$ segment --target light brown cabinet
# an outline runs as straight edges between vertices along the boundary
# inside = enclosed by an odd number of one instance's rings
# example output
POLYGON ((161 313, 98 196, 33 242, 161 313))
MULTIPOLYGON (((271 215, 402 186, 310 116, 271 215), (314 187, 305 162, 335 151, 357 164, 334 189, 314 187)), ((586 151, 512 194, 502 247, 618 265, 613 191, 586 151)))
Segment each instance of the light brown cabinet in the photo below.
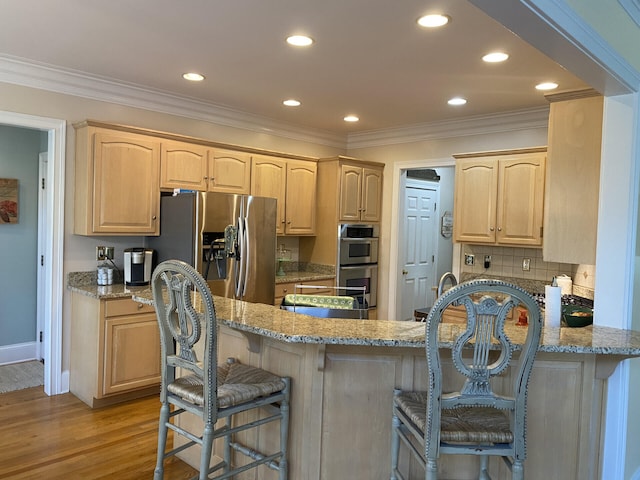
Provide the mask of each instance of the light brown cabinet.
POLYGON ((129 298, 100 300, 75 293, 72 296, 72 305, 70 363, 70 391, 84 402, 93 407, 109 404, 157 392, 160 381, 160 343, 158 325, 153 307, 135 302, 129 298))
POLYGON ((456 159, 454 206, 454 241, 459 242, 477 244, 493 244, 527 246, 542 246, 546 151, 545 147, 512 151, 507 151, 454 155, 456 159))
POLYGON ((260 155, 253 155, 251 165, 252 172, 251 185, 251 194, 257 196, 277 198, 277 218, 276 231, 277 235, 314 235, 316 231, 316 183, 317 163, 310 161, 296 160, 260 155))
POLYGON ((545 239, 543 249, 543 261, 575 264, 595 265, 599 193, 603 106, 603 97, 591 90, 546 96, 551 101, 549 122, 544 225, 545 239))
POLYGON ((340 220, 347 222, 364 222, 368 223, 380 221, 382 182, 382 168, 376 167, 361 166, 343 163, 340 169, 340 220))
POLYGON ((158 219, 160 202, 159 177, 160 161, 160 142, 148 136, 96 127, 87 122, 76 127, 76 136, 74 220, 74 233, 84 235, 156 235, 160 232, 158 219))
POLYGON ((236 151, 220 149, 211 149, 201 145, 179 142, 163 141, 161 153, 161 188, 180 188, 201 191, 221 192, 241 194, 248 194, 250 190, 250 154, 236 151))

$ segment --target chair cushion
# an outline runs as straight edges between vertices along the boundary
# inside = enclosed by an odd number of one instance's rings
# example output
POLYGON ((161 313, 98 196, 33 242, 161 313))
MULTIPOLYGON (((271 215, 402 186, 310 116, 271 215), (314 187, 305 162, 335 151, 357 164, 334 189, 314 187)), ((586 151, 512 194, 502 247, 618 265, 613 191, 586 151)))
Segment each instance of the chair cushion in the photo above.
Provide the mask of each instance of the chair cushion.
MULTIPOLYGON (((218 387, 217 396, 219 409, 239 404, 278 392, 285 388, 285 384, 282 378, 264 370, 239 363, 239 362, 219 364, 217 371, 218 387)), ((168 391, 200 406, 204 405, 203 383, 201 379, 194 375, 187 376, 178 378, 167 387, 168 391)))
MULTIPOLYGON (((491 407, 462 407, 442 410, 440 439, 442 442, 455 443, 511 443, 513 439, 513 434, 510 428, 509 420, 505 412, 491 407)), ((423 433, 426 428, 426 412, 427 392, 402 392, 394 398, 397 405, 411 420, 423 433)))

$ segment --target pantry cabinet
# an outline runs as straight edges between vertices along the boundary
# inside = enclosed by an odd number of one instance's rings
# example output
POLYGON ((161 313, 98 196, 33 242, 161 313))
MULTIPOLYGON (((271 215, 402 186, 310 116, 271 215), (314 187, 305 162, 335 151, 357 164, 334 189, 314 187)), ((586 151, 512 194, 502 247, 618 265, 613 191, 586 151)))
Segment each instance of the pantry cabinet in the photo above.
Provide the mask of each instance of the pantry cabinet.
POLYGON ((340 170, 340 220, 347 222, 364 222, 368 223, 380 221, 382 178, 382 168, 378 167, 360 166, 352 164, 342 163, 340 170))
POLYGON ((277 235, 314 235, 316 230, 316 182, 317 166, 316 162, 281 158, 262 155, 253 155, 251 165, 252 170, 251 185, 251 194, 257 196, 277 198, 277 222, 276 231, 277 235))
POLYGON ((220 149, 212 149, 205 146, 183 142, 172 142, 168 141, 162 143, 161 158, 161 188, 173 189, 177 188, 204 191, 244 194, 248 194, 250 190, 250 154, 236 151, 220 149))
POLYGON ((92 408, 158 392, 160 380, 160 342, 156 316, 153 307, 135 302, 129 298, 105 299, 100 300, 80 294, 72 293, 72 302, 70 362, 70 391, 92 408))
POLYGON ((76 127, 75 187, 74 210, 74 233, 82 235, 156 235, 160 232, 158 219, 160 202, 159 177, 160 163, 160 141, 144 135, 96 127, 86 122, 76 127))
POLYGON ((455 155, 456 160, 454 206, 454 241, 475 244, 490 244, 524 246, 542 246, 546 153, 546 147, 528 149, 455 155))
POLYGON ((595 265, 599 193, 603 106, 603 97, 593 90, 585 90, 546 96, 551 101, 548 134, 548 159, 547 164, 544 225, 545 239, 543 249, 543 260, 549 262, 595 265))

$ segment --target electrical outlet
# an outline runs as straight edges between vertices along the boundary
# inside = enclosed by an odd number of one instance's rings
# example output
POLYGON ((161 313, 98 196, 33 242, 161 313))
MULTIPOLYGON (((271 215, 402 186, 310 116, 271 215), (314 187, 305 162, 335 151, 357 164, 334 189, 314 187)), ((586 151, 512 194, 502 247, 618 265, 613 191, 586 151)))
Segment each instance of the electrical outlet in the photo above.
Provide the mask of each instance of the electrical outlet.
POLYGON ((466 254, 465 252, 465 265, 469 266, 473 266, 474 264, 474 255, 472 254, 466 254))
POLYGON ((531 262, 530 258, 524 258, 522 264, 522 270, 525 271, 530 271, 530 262, 531 262))
POLYGON ((490 268, 491 262, 491 255, 485 255, 484 258, 484 268, 486 269, 490 268))
POLYGON ((98 246, 96 248, 96 260, 101 261, 99 260, 113 259, 114 257, 114 247, 98 246))

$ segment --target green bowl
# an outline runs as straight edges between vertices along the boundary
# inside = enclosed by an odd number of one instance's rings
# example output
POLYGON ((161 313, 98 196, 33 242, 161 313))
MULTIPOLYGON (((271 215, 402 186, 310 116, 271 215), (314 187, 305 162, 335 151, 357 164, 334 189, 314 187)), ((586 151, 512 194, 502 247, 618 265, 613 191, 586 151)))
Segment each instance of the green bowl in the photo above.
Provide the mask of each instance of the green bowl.
POLYGON ((593 324, 593 309, 588 307, 572 305, 564 305, 562 308, 562 320, 565 325, 569 327, 584 327, 593 324))

